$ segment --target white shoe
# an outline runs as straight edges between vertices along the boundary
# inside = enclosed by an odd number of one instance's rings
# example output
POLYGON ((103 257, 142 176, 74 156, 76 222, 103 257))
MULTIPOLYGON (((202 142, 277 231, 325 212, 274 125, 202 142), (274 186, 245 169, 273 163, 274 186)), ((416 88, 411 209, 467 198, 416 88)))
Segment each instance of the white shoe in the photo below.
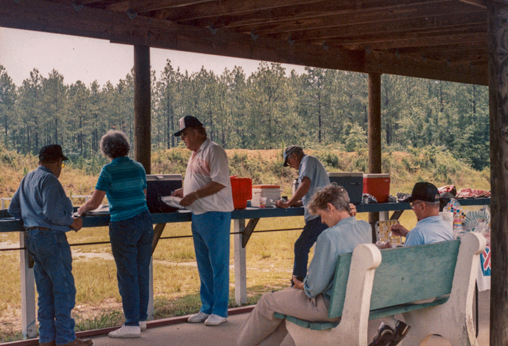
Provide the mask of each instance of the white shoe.
POLYGON ((198 314, 195 314, 189 317, 187 321, 191 323, 201 323, 205 321, 210 315, 200 311, 198 314))
POLYGON ((211 314, 205 321, 204 324, 208 326, 216 326, 221 324, 227 322, 227 318, 225 318, 215 314, 211 314))
POLYGON ((141 336, 141 330, 139 326, 129 326, 123 325, 121 328, 116 330, 109 333, 108 334, 109 337, 114 338, 136 338, 141 336))
POLYGON ((147 328, 147 322, 145 321, 139 321, 139 326, 141 331, 145 331, 147 328))

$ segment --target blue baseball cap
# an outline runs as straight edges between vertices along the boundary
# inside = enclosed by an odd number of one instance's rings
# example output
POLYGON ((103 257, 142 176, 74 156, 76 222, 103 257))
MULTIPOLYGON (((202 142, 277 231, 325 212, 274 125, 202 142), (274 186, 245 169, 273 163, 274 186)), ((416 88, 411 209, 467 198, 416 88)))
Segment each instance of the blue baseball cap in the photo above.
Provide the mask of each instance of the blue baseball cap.
POLYGON ((286 148, 283 155, 284 161, 283 166, 286 167, 288 166, 288 161, 287 163, 289 156, 290 156, 294 153, 301 154, 303 154, 303 150, 301 147, 294 145, 293 145, 286 148))

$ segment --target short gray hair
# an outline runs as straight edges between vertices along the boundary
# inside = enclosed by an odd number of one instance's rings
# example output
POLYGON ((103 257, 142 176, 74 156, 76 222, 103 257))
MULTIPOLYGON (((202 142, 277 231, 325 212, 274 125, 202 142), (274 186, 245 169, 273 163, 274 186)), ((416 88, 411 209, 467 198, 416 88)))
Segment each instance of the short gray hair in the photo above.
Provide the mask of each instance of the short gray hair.
POLYGON ((349 196, 347 192, 343 187, 333 183, 328 185, 322 189, 317 191, 313 196, 311 201, 308 207, 312 214, 317 214, 317 210, 326 210, 328 203, 332 204, 337 210, 342 211, 351 211, 349 204, 350 200, 349 196))
POLYGON ((130 145, 127 137, 124 132, 115 130, 109 130, 101 139, 100 146, 101 150, 105 156, 114 159, 114 158, 127 156, 130 150, 130 145))
POLYGON ((422 201, 422 203, 426 204, 428 207, 433 208, 439 208, 440 206, 440 201, 430 202, 426 201, 422 201))

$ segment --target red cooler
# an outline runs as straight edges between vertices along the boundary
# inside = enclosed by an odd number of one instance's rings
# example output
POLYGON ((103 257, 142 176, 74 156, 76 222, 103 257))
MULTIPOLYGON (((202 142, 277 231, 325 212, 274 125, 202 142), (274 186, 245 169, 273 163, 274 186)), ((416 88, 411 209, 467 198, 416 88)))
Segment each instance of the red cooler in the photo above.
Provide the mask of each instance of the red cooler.
POLYGON ((376 198, 377 202, 382 203, 387 202, 389 197, 390 189, 390 174, 380 173, 382 174, 363 174, 363 193, 368 193, 376 198))
POLYGON ((235 209, 245 209, 247 206, 247 201, 252 198, 252 180, 249 178, 239 178, 236 176, 231 176, 230 178, 232 190, 233 201, 235 209))

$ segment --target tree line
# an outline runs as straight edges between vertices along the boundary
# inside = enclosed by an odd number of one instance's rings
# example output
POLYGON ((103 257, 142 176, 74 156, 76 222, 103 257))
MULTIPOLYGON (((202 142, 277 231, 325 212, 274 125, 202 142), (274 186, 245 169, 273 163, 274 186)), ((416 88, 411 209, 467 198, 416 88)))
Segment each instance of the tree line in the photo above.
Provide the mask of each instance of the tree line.
MULTIPOLYGON (((164 70, 158 75, 152 70, 152 150, 172 148, 179 145, 179 139, 172 135, 178 128, 178 118, 188 114, 196 116, 207 126, 209 138, 227 148, 260 149, 280 148, 289 144, 298 144, 306 148, 331 147, 348 151, 357 151, 367 147, 368 103, 368 76, 364 74, 307 67, 301 75, 276 63, 260 63, 257 70, 248 77, 241 67, 235 66, 232 70, 226 69, 219 75, 202 68, 199 72, 191 73, 173 67, 168 59, 164 70)), ((35 68, 19 87, 14 84, 6 69, 0 64, 0 131, 5 146, 21 153, 37 153, 41 146, 51 143, 62 143, 71 157, 87 159, 98 155, 100 138, 109 128, 122 130, 133 140, 134 80, 132 71, 115 85, 110 82, 100 86, 96 81, 86 86, 81 80, 69 85, 64 83, 64 77, 55 70, 44 76, 35 68)), ((487 87, 387 75, 382 75, 382 129, 383 151, 401 151, 433 145, 449 151, 463 162, 478 170, 489 166, 489 120, 487 87)))

